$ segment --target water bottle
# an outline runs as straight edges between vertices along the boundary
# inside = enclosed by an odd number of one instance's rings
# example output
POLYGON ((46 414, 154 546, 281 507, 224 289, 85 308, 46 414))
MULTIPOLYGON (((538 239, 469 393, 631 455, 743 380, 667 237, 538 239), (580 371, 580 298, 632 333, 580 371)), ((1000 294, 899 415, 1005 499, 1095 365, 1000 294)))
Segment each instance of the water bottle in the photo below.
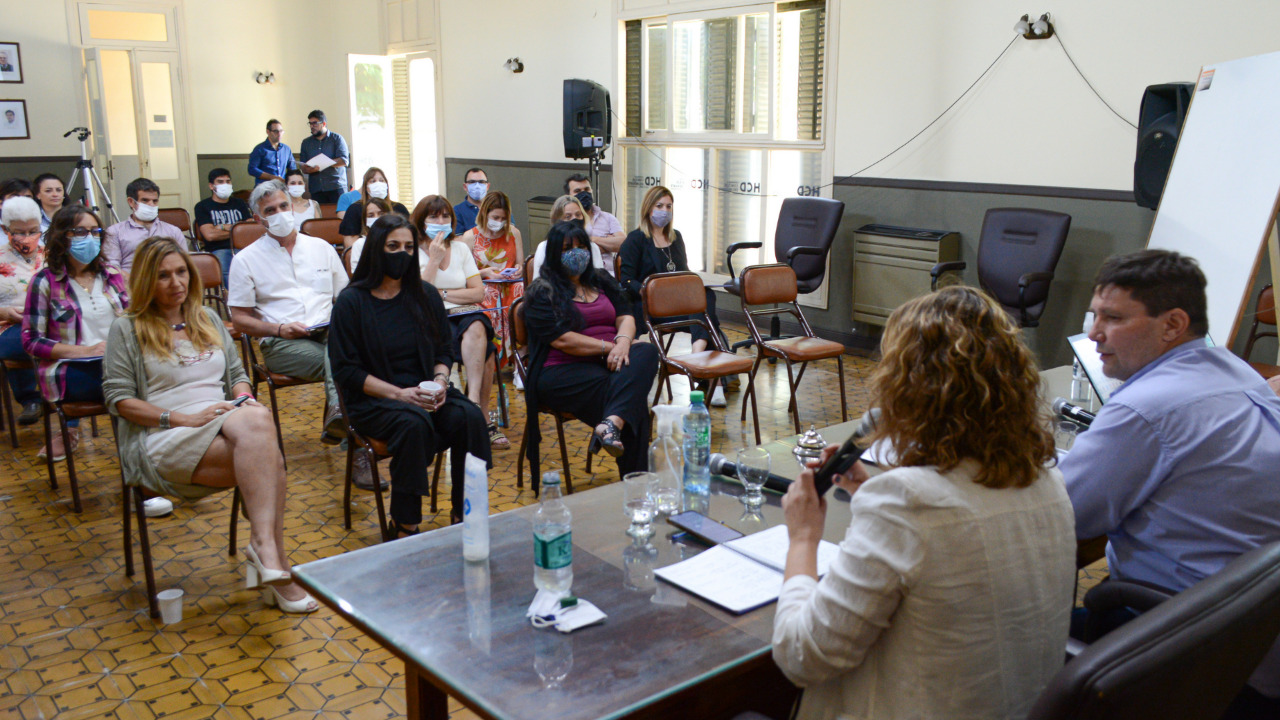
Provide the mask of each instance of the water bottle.
POLYGON ((691 404, 682 421, 684 466, 684 492, 689 495, 707 497, 710 493, 710 474, 709 470, 710 450, 710 415, 704 403, 704 392, 694 390, 690 395, 691 404))
POLYGON ((487 470, 485 461, 468 453, 465 459, 464 503, 463 510, 463 555, 465 560, 472 562, 485 560, 489 557, 490 543, 488 522, 489 518, 489 510, 487 470))
POLYGON ((534 583, 537 589, 549 591, 565 597, 569 594, 573 579, 572 556, 571 513, 561 498, 560 475, 558 471, 548 471, 542 475, 541 501, 533 520, 534 544, 534 583))

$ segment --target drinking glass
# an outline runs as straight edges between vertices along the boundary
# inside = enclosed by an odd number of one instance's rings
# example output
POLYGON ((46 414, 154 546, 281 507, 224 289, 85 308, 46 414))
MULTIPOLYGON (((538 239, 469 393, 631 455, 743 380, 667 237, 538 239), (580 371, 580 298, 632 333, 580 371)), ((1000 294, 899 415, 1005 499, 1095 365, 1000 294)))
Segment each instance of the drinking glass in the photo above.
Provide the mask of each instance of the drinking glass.
POLYGON ((1075 423, 1071 421, 1063 419, 1055 422, 1054 427, 1054 434, 1055 444, 1058 449, 1063 452, 1069 451, 1072 447, 1079 431, 1079 426, 1075 423))
POLYGON ((748 508, 757 508, 764 504, 762 489, 771 470, 771 458, 769 453, 762 448, 749 448, 738 451, 737 458, 738 478, 742 483, 746 492, 743 497, 743 501, 748 508))
POLYGON ((634 472, 623 477, 624 487, 624 511, 631 522, 626 534, 634 539, 647 539, 653 535, 652 522, 655 512, 655 506, 652 494, 656 476, 649 472, 634 472))
POLYGON ((681 508, 682 478, 673 473, 663 472, 659 473, 653 473, 654 477, 651 493, 655 504, 655 511, 662 515, 672 515, 680 512, 681 508))

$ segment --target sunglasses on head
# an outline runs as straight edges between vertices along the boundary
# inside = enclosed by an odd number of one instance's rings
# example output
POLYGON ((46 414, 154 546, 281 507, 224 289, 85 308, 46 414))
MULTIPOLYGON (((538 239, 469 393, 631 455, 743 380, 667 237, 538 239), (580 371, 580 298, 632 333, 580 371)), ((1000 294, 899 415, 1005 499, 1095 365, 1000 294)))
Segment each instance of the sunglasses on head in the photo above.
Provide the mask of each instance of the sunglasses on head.
POLYGON ((100 237, 103 231, 99 228, 76 228, 69 231, 70 235, 77 238, 84 238, 90 235, 96 237, 100 237))

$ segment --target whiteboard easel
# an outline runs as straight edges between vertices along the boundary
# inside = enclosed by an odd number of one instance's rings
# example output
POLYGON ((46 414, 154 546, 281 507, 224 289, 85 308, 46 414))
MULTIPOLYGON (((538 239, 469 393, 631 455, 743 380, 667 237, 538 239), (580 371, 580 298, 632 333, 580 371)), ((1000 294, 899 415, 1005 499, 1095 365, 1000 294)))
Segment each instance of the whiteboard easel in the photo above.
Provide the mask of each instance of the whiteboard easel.
POLYGON ((1220 345, 1230 346, 1240 327, 1244 311, 1280 202, 1280 80, 1280 52, 1207 66, 1202 70, 1178 143, 1165 188, 1149 238, 1148 247, 1173 250, 1197 259, 1207 278, 1209 329, 1220 345))

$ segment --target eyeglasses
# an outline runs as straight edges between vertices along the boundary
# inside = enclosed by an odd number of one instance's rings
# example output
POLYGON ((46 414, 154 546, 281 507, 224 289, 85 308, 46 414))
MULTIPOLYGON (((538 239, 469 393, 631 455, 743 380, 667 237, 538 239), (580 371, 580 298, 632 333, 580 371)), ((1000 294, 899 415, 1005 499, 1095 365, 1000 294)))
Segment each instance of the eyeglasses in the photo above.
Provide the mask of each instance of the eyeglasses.
POLYGON ((37 237, 43 234, 40 230, 26 231, 11 230, 7 233, 9 237, 14 238, 37 237))
POLYGON ((84 238, 92 235, 95 237, 100 237, 103 231, 99 228, 75 228, 69 231, 69 234, 77 238, 84 238))
POLYGON ((316 126, 324 124, 324 121, 320 121, 312 120, 307 122, 309 126, 316 126))

